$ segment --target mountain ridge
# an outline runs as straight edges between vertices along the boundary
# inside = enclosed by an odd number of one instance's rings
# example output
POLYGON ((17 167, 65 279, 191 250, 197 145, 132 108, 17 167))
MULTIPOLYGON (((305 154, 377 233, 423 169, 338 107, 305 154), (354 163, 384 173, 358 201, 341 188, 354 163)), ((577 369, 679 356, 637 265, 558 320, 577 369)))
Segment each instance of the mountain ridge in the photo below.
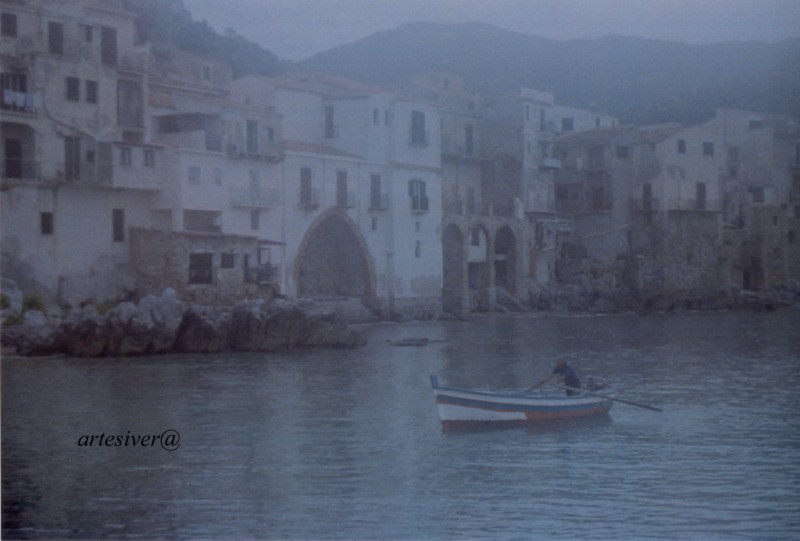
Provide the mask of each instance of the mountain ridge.
POLYGON ((317 54, 296 65, 386 86, 422 71, 447 71, 462 76, 467 90, 495 96, 525 86, 554 93, 558 103, 599 110, 617 115, 625 122, 641 124, 675 121, 688 123, 701 122, 711 117, 717 107, 752 109, 776 113, 800 115, 800 98, 795 94, 800 85, 800 38, 790 38, 777 43, 754 42, 725 42, 694 44, 628 36, 610 35, 594 39, 557 40, 503 29, 481 22, 452 24, 418 22, 405 24, 317 54))

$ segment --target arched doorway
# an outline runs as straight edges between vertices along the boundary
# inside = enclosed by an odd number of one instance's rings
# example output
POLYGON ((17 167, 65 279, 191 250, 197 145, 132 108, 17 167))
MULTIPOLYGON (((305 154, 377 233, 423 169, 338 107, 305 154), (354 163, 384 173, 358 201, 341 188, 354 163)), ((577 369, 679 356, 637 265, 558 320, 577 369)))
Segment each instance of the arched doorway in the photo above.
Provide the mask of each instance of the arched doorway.
POLYGON ((301 245, 295 265, 295 279, 299 297, 363 297, 372 295, 372 279, 368 257, 362 240, 350 218, 338 211, 333 211, 320 217, 309 229, 301 245))
POLYGON ((509 226, 503 226, 497 232, 495 239, 494 254, 495 282, 495 286, 502 287, 513 295, 516 294, 516 244, 515 235, 509 226))
POLYGON ((466 290, 466 261, 463 236, 460 230, 456 225, 451 224, 445 227, 442 237, 443 253, 443 288, 442 295, 443 311, 456 315, 461 315, 464 311, 463 301, 466 290))

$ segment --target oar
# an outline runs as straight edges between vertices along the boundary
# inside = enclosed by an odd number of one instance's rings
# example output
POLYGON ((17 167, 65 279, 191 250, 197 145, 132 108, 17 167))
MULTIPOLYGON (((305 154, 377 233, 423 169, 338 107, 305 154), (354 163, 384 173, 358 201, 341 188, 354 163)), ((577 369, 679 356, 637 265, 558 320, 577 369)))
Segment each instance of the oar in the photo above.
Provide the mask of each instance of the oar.
POLYGON ((628 400, 617 398, 602 394, 595 393, 581 389, 567 386, 556 383, 552 385, 554 385, 563 389, 582 392, 582 393, 587 395, 592 396, 603 398, 647 409, 659 412, 663 411, 659 408, 639 403, 628 400))
POLYGON ((519 393, 520 395, 525 394, 549 382, 557 376, 558 375, 551 375, 551 376, 543 380, 529 388, 519 393))

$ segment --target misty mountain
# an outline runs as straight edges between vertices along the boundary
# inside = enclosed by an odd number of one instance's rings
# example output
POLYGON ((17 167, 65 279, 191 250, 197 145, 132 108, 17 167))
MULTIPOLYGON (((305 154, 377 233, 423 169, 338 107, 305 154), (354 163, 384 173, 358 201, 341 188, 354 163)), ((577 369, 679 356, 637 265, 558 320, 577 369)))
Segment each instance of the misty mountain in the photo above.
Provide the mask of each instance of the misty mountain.
POLYGON ((687 123, 702 122, 712 117, 715 107, 728 107, 800 115, 800 38, 777 43, 739 42, 696 45, 637 38, 613 36, 598 39, 558 41, 501 29, 482 23, 456 24, 411 23, 320 53, 298 65, 303 68, 318 70, 379 85, 387 85, 422 71, 446 71, 462 76, 467 90, 492 96, 527 87, 554 92, 557 103, 615 114, 627 123, 642 124, 675 121, 687 123))

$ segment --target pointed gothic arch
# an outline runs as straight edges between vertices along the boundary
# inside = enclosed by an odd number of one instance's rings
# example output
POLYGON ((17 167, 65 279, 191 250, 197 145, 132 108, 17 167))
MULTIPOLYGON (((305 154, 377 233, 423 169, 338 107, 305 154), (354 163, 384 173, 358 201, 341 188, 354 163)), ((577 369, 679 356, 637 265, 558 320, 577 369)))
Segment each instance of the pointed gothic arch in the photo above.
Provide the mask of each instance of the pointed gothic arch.
POLYGON ((317 218, 308 229, 298 251, 294 266, 293 275, 299 297, 372 297, 374 293, 373 266, 365 243, 357 226, 347 214, 337 209, 329 209, 317 218))

